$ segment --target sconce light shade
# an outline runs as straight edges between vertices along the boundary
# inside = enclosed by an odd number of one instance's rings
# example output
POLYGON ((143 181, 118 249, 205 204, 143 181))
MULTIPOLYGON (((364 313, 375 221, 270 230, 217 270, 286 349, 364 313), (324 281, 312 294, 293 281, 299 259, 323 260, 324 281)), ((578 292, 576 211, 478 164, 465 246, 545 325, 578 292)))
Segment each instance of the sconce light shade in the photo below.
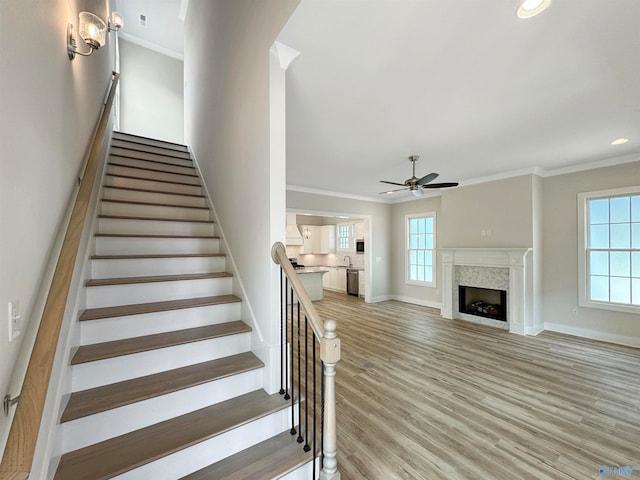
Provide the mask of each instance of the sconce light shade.
POLYGON ((116 31, 123 27, 124 23, 122 15, 116 11, 112 12, 110 20, 108 26, 108 30, 111 31, 116 31))
POLYGON ((79 15, 79 34, 92 49, 97 49, 105 44, 107 28, 106 24, 97 16, 89 12, 81 12, 79 15))

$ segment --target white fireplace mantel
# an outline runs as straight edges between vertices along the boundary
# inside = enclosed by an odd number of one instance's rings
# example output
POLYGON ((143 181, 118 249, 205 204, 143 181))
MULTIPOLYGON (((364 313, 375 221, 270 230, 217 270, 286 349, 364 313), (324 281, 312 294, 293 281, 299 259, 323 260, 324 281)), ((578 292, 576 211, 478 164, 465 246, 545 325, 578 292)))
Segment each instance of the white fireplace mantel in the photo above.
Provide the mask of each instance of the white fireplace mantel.
POLYGON ((532 248, 446 248, 437 250, 442 254, 443 279, 442 284, 442 292, 443 298, 441 314, 446 319, 462 318, 454 301, 454 293, 457 288, 455 280, 455 267, 459 265, 492 268, 504 268, 509 270, 509 285, 507 297, 507 312, 509 331, 515 333, 523 335, 535 333, 533 322, 533 303, 532 248))

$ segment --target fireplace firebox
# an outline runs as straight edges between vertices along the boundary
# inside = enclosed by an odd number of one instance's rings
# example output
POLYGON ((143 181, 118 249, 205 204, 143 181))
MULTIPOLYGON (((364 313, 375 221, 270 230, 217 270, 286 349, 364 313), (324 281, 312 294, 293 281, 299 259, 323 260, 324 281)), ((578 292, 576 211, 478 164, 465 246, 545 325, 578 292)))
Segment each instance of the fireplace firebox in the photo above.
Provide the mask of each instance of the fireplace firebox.
POLYGON ((506 322, 507 318, 507 292, 503 290, 498 290, 460 285, 458 286, 459 300, 459 312, 461 313, 483 317, 506 322))

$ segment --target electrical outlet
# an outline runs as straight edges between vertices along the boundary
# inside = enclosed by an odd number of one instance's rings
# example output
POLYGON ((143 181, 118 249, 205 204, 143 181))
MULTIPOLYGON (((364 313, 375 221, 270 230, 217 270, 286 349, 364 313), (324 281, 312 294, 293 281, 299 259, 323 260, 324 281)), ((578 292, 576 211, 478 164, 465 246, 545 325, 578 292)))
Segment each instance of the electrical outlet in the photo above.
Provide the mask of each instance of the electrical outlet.
POLYGON ((21 316, 19 313, 19 301, 13 301, 8 303, 8 318, 9 338, 9 342, 13 341, 16 338, 20 335, 21 331, 21 316))
POLYGON ((578 310, 577 308, 573 308, 571 311, 571 315, 574 316, 578 316, 578 310))

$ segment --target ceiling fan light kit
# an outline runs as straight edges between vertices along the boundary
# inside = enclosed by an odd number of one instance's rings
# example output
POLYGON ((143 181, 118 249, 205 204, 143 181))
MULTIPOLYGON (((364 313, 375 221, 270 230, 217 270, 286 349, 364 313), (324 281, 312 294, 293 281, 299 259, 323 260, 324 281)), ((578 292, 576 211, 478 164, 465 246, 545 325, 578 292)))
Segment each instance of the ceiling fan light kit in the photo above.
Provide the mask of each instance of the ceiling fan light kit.
POLYGON ((458 186, 458 182, 434 183, 430 183, 438 177, 439 173, 430 173, 418 179, 415 174, 415 163, 420 157, 417 155, 413 155, 408 157, 412 164, 412 177, 401 183, 383 180, 379 182, 403 187, 390 191, 380 192, 380 194, 390 194, 398 191, 409 190, 414 196, 419 197, 424 195, 424 189, 448 188, 458 186))

